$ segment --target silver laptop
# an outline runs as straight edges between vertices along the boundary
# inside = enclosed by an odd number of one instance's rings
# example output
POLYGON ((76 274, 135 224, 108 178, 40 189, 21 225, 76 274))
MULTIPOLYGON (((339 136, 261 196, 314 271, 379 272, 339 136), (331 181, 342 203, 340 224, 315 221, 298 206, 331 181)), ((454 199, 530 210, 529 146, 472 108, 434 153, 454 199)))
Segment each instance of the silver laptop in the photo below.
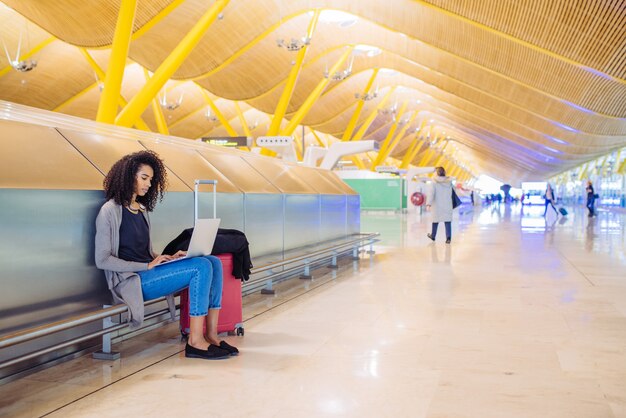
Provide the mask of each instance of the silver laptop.
POLYGON ((213 219, 197 219, 195 225, 187 252, 186 256, 158 264, 157 267, 176 262, 193 257, 210 255, 215 241, 221 219, 217 218, 213 219))

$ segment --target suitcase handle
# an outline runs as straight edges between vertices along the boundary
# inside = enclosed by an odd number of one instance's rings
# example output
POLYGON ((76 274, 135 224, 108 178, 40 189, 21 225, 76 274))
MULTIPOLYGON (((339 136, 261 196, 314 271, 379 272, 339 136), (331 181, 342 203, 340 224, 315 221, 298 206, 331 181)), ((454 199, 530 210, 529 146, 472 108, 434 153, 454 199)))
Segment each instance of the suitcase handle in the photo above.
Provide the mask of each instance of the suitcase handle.
POLYGON ((217 180, 202 180, 196 179, 194 182, 194 227, 196 221, 198 218, 198 201, 199 185, 209 184, 213 184, 213 218, 216 218, 216 186, 218 182, 217 180))

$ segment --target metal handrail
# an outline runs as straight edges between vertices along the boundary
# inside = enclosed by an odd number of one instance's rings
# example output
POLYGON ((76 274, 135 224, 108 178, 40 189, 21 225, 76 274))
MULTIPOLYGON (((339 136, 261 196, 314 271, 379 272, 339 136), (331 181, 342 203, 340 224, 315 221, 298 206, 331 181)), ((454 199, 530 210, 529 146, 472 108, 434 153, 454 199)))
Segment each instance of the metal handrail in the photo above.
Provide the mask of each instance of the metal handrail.
MULTIPOLYGON (((119 305, 79 315, 63 320, 15 332, 10 334, 4 335, 0 337, 0 349, 26 342, 41 337, 72 328, 119 314, 126 312, 128 309, 126 305, 119 305)), ((163 297, 145 302, 145 306, 147 306, 167 300, 163 297)))
MULTIPOLYGON (((12 346, 79 326, 126 312, 128 308, 124 305, 118 305, 79 315, 63 320, 26 329, 0 336, 0 349, 12 346)), ((0 363, 0 369, 42 355, 94 338, 128 327, 128 321, 120 324, 100 330, 53 345, 0 363)), ((344 247, 347 247, 359 242, 368 241, 374 242, 374 238, 381 234, 378 233, 363 234, 358 238, 302 255, 293 257, 252 269, 251 274, 256 274, 279 267, 316 257, 326 253, 330 253, 344 247)), ((145 319, 151 319, 168 312, 168 308, 146 315, 145 319)), ((164 297, 147 301, 143 304, 147 306, 167 300, 164 297)), ((275 275, 280 275, 297 270, 302 267, 295 267, 275 273, 275 275)), ((267 280, 274 275, 270 275, 254 281, 267 280)))
MULTIPOLYGON (((63 348, 107 334, 124 328, 128 326, 128 323, 124 322, 113 326, 78 337, 26 354, 14 358, 0 363, 0 369, 49 353, 63 348)), ((144 320, 149 320, 169 312, 169 308, 166 308, 152 313, 145 316, 144 320)), ((122 313, 126 310, 125 304, 122 313)), ((163 297, 161 300, 165 300, 163 297)))
POLYGON ((329 252, 331 252, 341 247, 350 246, 355 243, 370 240, 380 235, 379 233, 373 233, 369 234, 365 234, 361 237, 356 239, 338 244, 334 246, 328 247, 309 253, 299 256, 292 257, 284 260, 259 267, 251 269, 251 274, 255 274, 278 267, 300 261, 320 255, 329 252))

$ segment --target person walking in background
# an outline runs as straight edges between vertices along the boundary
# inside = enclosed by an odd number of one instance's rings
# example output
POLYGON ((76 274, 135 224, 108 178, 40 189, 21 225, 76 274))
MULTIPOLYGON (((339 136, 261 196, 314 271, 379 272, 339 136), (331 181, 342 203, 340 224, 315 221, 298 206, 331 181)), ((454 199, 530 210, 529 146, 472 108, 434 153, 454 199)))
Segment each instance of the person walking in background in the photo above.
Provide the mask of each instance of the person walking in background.
POLYGON ((439 222, 445 222, 446 238, 447 245, 451 242, 451 225, 453 212, 452 201, 452 186, 451 179, 447 177, 444 167, 436 167, 436 174, 433 178, 433 184, 427 199, 427 207, 432 207, 432 232, 427 234, 428 238, 435 241, 439 222))
POLYGON ((544 199, 545 199, 545 205, 544 218, 547 214, 548 208, 548 206, 551 206, 554 210, 558 218, 559 213, 554 204, 555 203, 555 199, 554 192, 550 183, 547 183, 544 199))
POLYGON ((586 188, 587 196, 587 200, 586 207, 588 208, 589 212, 588 216, 591 217, 595 216, 595 210, 594 208, 596 196, 591 180, 588 180, 586 188))

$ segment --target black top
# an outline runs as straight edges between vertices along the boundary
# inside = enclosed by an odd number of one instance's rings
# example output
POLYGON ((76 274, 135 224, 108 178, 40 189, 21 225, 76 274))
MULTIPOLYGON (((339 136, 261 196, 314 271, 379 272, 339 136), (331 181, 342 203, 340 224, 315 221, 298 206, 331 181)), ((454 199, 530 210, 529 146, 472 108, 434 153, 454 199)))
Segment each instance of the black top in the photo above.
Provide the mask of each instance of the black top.
POLYGON ((123 208, 122 220, 119 233, 119 241, 118 258, 128 261, 141 262, 149 263, 153 259, 150 253, 149 244, 149 231, 147 222, 142 213, 140 212, 136 214, 130 212, 127 208, 123 208))
POLYGON ((594 196, 594 190, 592 185, 587 185, 586 189, 588 198, 593 198, 594 196))

